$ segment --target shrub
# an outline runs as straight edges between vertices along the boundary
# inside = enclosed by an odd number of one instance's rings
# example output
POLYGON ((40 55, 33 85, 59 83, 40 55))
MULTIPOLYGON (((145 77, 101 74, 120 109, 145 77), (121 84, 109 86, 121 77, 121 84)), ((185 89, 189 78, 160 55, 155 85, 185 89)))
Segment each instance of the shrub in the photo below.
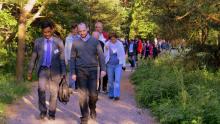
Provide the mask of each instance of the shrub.
POLYGON ((165 57, 154 60, 143 61, 132 76, 133 83, 136 85, 136 98, 138 102, 141 107, 147 107, 151 109, 153 114, 157 117, 160 123, 165 124, 216 124, 220 123, 220 92, 218 92, 220 88, 220 71, 215 73, 207 71, 207 69, 198 69, 192 70, 184 67, 181 63, 182 63, 181 59, 176 59, 174 60, 169 57, 165 57))

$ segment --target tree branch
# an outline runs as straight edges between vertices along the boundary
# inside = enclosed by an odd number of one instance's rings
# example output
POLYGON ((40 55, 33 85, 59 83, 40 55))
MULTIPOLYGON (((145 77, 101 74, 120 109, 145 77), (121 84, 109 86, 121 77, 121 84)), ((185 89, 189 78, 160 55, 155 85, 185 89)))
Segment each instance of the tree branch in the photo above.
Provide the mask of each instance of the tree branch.
MULTIPOLYGON (((30 26, 33 21, 38 18, 43 17, 41 16, 40 15, 45 8, 46 5, 48 4, 49 0, 46 0, 42 5, 38 11, 38 12, 34 14, 34 16, 27 21, 26 26, 26 27, 30 26)), ((12 33, 11 34, 7 40, 4 42, 7 44, 11 43, 14 38, 18 36, 18 32, 16 31, 12 33)))
POLYGON ((177 20, 181 20, 192 13, 193 12, 201 7, 204 3, 200 4, 198 6, 194 7, 183 15, 181 16, 176 16, 175 19, 177 20))
POLYGON ((32 22, 36 19, 40 17, 43 17, 41 16, 40 15, 45 8, 46 5, 48 4, 49 0, 46 0, 42 5, 41 7, 38 11, 33 17, 29 19, 26 25, 26 27, 30 26, 32 22))
POLYGON ((211 20, 215 22, 216 23, 220 24, 220 18, 217 17, 216 14, 201 14, 207 18, 207 20, 211 20))

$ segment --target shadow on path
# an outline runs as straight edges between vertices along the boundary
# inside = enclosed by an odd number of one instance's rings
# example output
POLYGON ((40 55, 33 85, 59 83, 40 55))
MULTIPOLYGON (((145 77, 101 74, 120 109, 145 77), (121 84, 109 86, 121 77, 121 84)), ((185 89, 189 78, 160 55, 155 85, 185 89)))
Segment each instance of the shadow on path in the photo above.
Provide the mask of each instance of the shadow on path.
MULTIPOLYGON (((137 107, 134 96, 134 89, 129 80, 131 74, 130 70, 125 71, 123 74, 121 85, 121 96, 119 101, 115 101, 108 99, 107 94, 99 94, 99 100, 97 104, 97 121, 90 120, 88 124, 156 124, 155 120, 150 114, 147 110, 142 110, 137 107)), ((55 121, 51 121, 46 119, 44 120, 39 120, 39 115, 38 106, 37 101, 38 103, 37 92, 37 86, 35 85, 31 94, 24 97, 19 101, 9 107, 7 111, 8 119, 8 124, 79 124, 80 113, 77 93, 71 96, 70 102, 66 106, 58 102, 57 112, 55 121)), ((34 83, 37 84, 37 82, 34 83)))

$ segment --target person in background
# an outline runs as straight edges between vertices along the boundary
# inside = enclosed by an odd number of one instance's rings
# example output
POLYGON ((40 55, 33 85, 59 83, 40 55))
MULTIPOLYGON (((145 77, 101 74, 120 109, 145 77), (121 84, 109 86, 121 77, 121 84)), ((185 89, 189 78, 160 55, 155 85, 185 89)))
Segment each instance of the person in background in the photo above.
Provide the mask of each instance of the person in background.
POLYGON ((109 87, 109 91, 108 95, 110 99, 112 99, 119 100, 120 96, 120 85, 122 74, 122 69, 125 69, 126 62, 125 59, 125 53, 123 44, 116 38, 118 38, 115 32, 110 34, 110 39, 105 45, 104 53, 105 57, 105 62, 107 65, 108 81, 109 87))
MULTIPOLYGON (((104 85, 100 83, 104 83, 102 81, 101 75, 100 77, 101 74, 100 67, 100 63, 98 67, 98 72, 100 72, 100 73, 97 73, 97 86, 98 84, 97 90, 100 91, 101 91, 101 86, 104 85)), ((93 37, 98 40, 101 45, 103 51, 104 53, 104 46, 105 44, 101 41, 99 39, 99 32, 95 31, 92 33, 92 35, 93 37)))
POLYGON ((34 43, 34 47, 28 70, 28 80, 32 80, 32 75, 33 69, 37 63, 36 70, 38 78, 38 94, 39 104, 38 102, 40 113, 40 119, 44 119, 46 116, 48 112, 49 116, 49 119, 55 120, 55 116, 57 104, 58 86, 61 79, 61 78, 65 78, 66 72, 66 67, 64 57, 64 47, 63 42, 59 39, 53 36, 54 27, 53 23, 49 21, 44 21, 41 28, 42 30, 43 37, 36 39, 34 43), (49 112, 46 105, 46 84, 49 84, 50 97, 49 104, 49 112))
MULTIPOLYGON (((65 46, 65 61, 66 65, 69 65, 70 61, 70 55, 73 42, 74 42, 79 39, 78 31, 77 26, 77 24, 73 24, 71 27, 71 33, 66 37, 65 46)), ((77 83, 73 80, 72 80, 71 76, 69 76, 69 87, 73 89, 77 89, 77 83)), ((71 72, 69 75, 72 75, 71 72)))
MULTIPOLYGON (((103 24, 100 22, 96 22, 95 27, 95 31, 99 32, 99 41, 101 41, 104 45, 108 40, 109 38, 108 33, 103 31, 103 24)), ((108 81, 108 76, 107 75, 103 77, 103 87, 102 88, 105 93, 109 92, 108 91, 108 83, 107 85, 108 81)), ((101 88, 99 86, 99 92, 101 88)))
POLYGON ((142 40, 140 39, 138 39, 137 44, 138 45, 137 48, 137 53, 140 54, 142 53, 143 45, 142 40))
POLYGON ((144 58, 146 50, 146 40, 144 40, 143 43, 143 48, 141 54, 141 59, 144 58))
POLYGON ((96 103, 98 99, 97 84, 97 75, 98 71, 97 69, 99 65, 101 68, 101 77, 105 76, 106 72, 106 68, 104 55, 100 44, 98 40, 91 36, 88 32, 88 28, 85 23, 80 23, 78 26, 78 31, 80 35, 80 36, 79 40, 75 41, 72 46, 70 64, 70 68, 72 76, 71 76, 73 80, 77 81, 78 88, 79 102, 82 117, 81 118, 81 124, 88 124, 89 114, 92 119, 96 119, 96 103))
POLYGON ((105 44, 101 41, 99 40, 99 36, 100 36, 99 32, 95 31, 92 33, 92 35, 93 37, 98 40, 101 45, 103 51, 104 53, 104 48, 105 44))
POLYGON ((152 42, 150 42, 149 47, 149 57, 152 58, 153 58, 153 49, 154 47, 152 42))
POLYGON ((145 52, 145 59, 149 58, 150 51, 149 53, 150 43, 148 39, 146 42, 145 50, 144 54, 145 52))
POLYGON ((128 60, 131 65, 132 72, 134 70, 136 61, 136 57, 135 57, 137 50, 136 52, 137 46, 138 45, 136 45, 134 40, 130 40, 129 42, 128 49, 128 60))
POLYGON ((54 31, 54 37, 58 38, 62 40, 62 38, 60 32, 56 31, 54 31))

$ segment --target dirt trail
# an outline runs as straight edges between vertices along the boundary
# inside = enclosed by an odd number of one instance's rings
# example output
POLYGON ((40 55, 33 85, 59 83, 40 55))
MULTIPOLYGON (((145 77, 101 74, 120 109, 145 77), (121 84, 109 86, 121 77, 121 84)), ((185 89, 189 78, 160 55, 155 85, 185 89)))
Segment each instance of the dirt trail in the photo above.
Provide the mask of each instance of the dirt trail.
MULTIPOLYGON (((155 120, 150 114, 147 110, 142 110, 137 107, 134 96, 134 88, 129 81, 129 78, 131 74, 130 70, 126 70, 126 72, 123 72, 123 76, 121 84, 121 96, 119 101, 115 101, 108 99, 107 95, 103 94, 99 94, 99 100, 97 104, 97 121, 89 120, 89 124, 156 124, 155 120)), ((37 89, 36 85, 35 85, 31 94, 24 97, 19 101, 15 104, 10 106, 11 107, 7 110, 8 120, 7 119, 8 124, 79 124, 80 120, 80 113, 77 94, 72 95, 70 101, 67 105, 63 105, 63 104, 58 102, 57 112, 55 121, 51 121, 47 119, 43 120, 38 119, 39 114, 37 102, 37 89)))

